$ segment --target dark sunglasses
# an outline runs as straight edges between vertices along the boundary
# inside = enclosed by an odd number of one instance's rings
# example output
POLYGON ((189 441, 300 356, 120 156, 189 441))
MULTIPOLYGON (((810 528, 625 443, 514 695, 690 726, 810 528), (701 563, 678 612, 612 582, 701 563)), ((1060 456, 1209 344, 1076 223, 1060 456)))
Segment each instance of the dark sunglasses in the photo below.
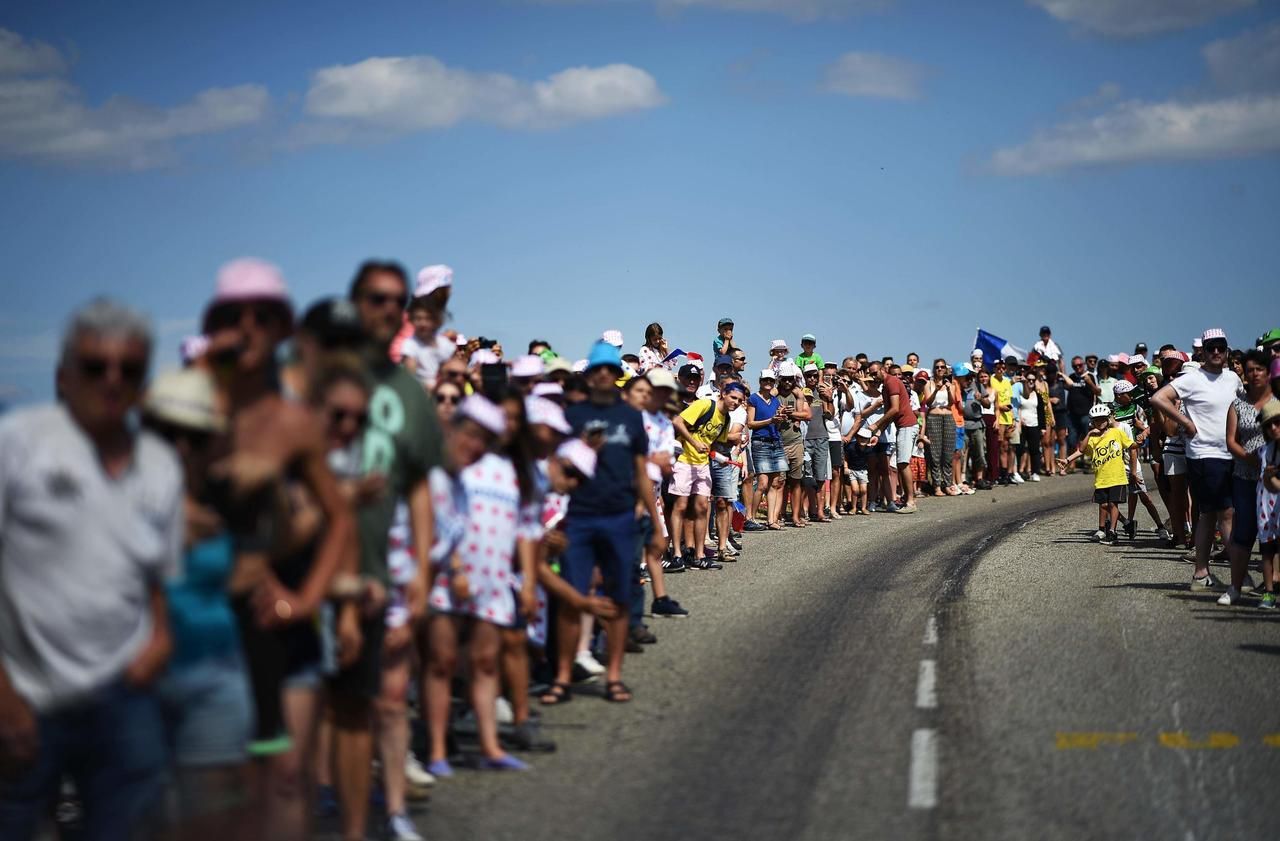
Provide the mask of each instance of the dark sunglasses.
POLYGON ((1263 424, 1263 426, 1270 426, 1273 424, 1280 424, 1280 416, 1276 417, 1273 417, 1267 420, 1263 424))
POLYGON ((363 428, 368 422, 369 417, 367 412, 363 411, 353 411, 337 407, 329 409, 329 419, 331 424, 338 425, 343 423, 348 420, 354 421, 357 426, 363 428))
POLYGON ((446 405, 456 405, 460 404, 462 397, 459 395, 447 395, 437 394, 436 399, 437 403, 442 403, 446 405))
POLYGON ((375 308, 382 308, 393 302, 398 309, 404 309, 407 304, 407 298, 403 295, 396 295, 387 293, 373 292, 364 292, 362 296, 365 301, 375 308))
POLYGON ((149 420, 146 425, 154 432, 172 445, 177 445, 185 441, 193 449, 201 449, 207 446, 212 439, 212 435, 206 431, 195 430, 170 423, 154 420, 149 420))
POLYGON ((1225 343, 1210 343, 1204 345, 1204 351, 1207 353, 1226 353, 1228 350, 1228 345, 1225 343))
POLYGON ((464 371, 453 370, 445 371, 441 370, 438 375, 438 378, 442 378, 446 380, 453 380, 462 381, 466 379, 466 372, 464 371))
POLYGON ((101 357, 81 357, 78 361, 78 368, 83 377, 90 380, 99 381, 104 380, 112 369, 118 372, 122 381, 131 386, 139 386, 145 377, 147 370, 147 365, 145 361, 135 359, 113 360, 101 357))
POLYGON ((577 481, 580 483, 584 483, 588 481, 587 476, 577 469, 566 463, 561 462, 566 478, 577 481))
POLYGON ((1085 367, 1085 365, 1082 361, 1081 363, 1073 363, 1072 367, 1076 369, 1080 369, 1085 367))
POLYGON ((209 319, 209 326, 210 332, 237 326, 241 324, 246 313, 250 315, 255 325, 263 328, 275 326, 283 322, 279 308, 275 305, 258 303, 233 303, 220 306, 211 313, 209 319))

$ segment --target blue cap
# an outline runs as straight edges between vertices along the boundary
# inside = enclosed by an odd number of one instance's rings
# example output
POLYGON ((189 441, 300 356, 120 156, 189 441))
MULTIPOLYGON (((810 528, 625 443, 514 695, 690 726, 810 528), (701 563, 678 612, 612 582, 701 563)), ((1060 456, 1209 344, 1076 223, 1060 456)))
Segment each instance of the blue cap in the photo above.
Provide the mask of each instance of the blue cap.
POLYGON ((962 362, 952 364, 953 375, 958 376, 968 376, 973 374, 973 371, 967 363, 962 362))
POLYGON ((588 355, 586 372, 602 366, 609 366, 622 371, 622 362, 620 350, 613 345, 602 340, 598 340, 593 345, 588 355))

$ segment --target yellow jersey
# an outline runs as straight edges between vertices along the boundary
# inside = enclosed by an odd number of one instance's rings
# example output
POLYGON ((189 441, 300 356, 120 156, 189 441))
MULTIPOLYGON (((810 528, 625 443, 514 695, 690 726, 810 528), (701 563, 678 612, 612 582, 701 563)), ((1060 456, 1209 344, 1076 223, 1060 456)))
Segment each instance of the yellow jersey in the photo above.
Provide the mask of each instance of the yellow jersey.
POLYGON ((1112 426, 1099 435, 1087 437, 1084 442, 1084 448, 1089 456, 1094 468, 1095 488, 1107 488, 1129 484, 1128 461, 1129 450, 1134 446, 1134 442, 1125 429, 1119 426, 1112 426))

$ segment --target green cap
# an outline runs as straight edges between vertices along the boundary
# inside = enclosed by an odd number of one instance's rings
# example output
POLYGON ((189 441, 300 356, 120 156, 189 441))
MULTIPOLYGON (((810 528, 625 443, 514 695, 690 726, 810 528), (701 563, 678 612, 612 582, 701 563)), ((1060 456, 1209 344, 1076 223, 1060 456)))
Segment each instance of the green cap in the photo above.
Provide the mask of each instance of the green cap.
POLYGON ((1274 328, 1262 336, 1260 343, 1261 345, 1265 345, 1280 341, 1280 328, 1274 328))

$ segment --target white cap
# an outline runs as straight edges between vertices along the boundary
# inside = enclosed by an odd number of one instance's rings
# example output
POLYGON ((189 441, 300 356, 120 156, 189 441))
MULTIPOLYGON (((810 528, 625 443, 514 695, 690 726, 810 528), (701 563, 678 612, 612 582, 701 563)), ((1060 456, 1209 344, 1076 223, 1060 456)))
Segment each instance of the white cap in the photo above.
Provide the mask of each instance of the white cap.
POLYGON ((594 478, 597 461, 597 452, 579 438, 572 438, 561 444, 556 451, 556 456, 569 462, 581 473, 588 478, 594 478))
POLYGON ((770 347, 770 351, 781 349, 784 350, 788 350, 788 343, 783 339, 775 339, 771 341, 770 347))
POLYGON ((1218 340, 1227 341, 1227 337, 1224 331, 1219 328, 1210 328, 1205 330, 1201 337, 1202 343, 1212 340, 1218 340))
POLYGON ((619 330, 612 329, 603 331, 601 336, 601 340, 618 348, 622 348, 624 343, 623 336, 619 330))
POLYGON ((1198 348, 1202 347, 1203 343, 1201 338, 1197 337, 1192 340, 1192 345, 1194 348, 1198 348))
POLYGON ((453 271, 448 265, 439 264, 425 267, 418 272, 413 297, 418 298, 427 296, 439 289, 452 287, 453 271))
POLYGON ((542 357, 535 355, 522 355, 513 361, 511 369, 511 376, 521 378, 536 378, 544 375, 545 367, 542 357))
POLYGON ((543 382, 533 385, 532 394, 539 397, 558 396, 563 396, 563 387, 557 382, 543 382))
POLYGON ((464 347, 469 342, 466 336, 458 332, 455 342, 458 347, 464 347))
POLYGON ((1129 357, 1126 364, 1130 366, 1137 364, 1140 364, 1144 367, 1148 366, 1149 364, 1146 358, 1141 355, 1129 357))
POLYGON ((981 349, 975 348, 971 353, 970 359, 980 359, 984 357, 983 351, 981 349))
POLYGON ((650 369, 644 376, 654 388, 665 388, 673 390, 677 389, 678 385, 674 376, 669 370, 661 367, 656 367, 650 369))
POLYGON ((575 373, 580 373, 585 372, 589 364, 588 359, 581 359, 574 362, 572 366, 572 371, 575 373))
POLYGON ((506 429, 506 415, 500 407, 481 395, 473 394, 463 399, 460 403, 457 410, 457 416, 468 418, 496 436, 502 435, 506 429))
POLYGON ((469 362, 469 367, 476 367, 486 364, 496 364, 501 362, 500 358, 492 350, 481 348, 471 355, 469 362))
POLYGON ((764 380, 771 380, 776 381, 777 377, 773 370, 770 368, 765 368, 760 372, 759 379, 764 380))
POLYGON ((1119 380, 1114 384, 1113 391, 1117 395, 1131 392, 1134 388, 1133 384, 1126 380, 1119 380))
POLYGON ((805 374, 811 371, 816 372, 820 372, 818 367, 815 363, 809 362, 811 363, 806 364, 803 370, 805 374))
POLYGON ((572 430, 565 417, 564 411, 560 406, 544 397, 535 396, 525 399, 525 406, 528 423, 547 426, 559 433, 566 435, 570 434, 572 430))
POLYGON ((801 375, 799 368, 792 362, 789 360, 779 368, 779 377, 789 377, 796 378, 801 375))

